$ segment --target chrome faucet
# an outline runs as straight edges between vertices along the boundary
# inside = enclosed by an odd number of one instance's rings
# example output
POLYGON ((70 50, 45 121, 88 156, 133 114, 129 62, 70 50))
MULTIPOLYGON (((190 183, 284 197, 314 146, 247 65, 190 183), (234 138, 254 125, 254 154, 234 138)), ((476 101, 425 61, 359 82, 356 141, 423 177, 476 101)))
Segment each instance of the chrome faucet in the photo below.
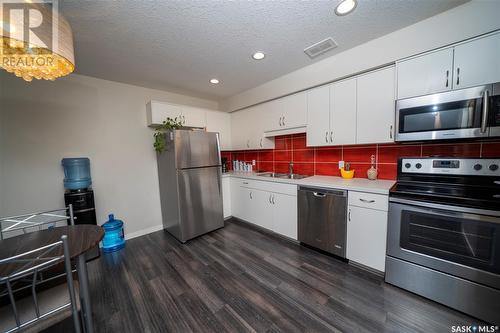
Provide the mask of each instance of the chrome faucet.
POLYGON ((293 166, 293 162, 289 162, 289 174, 290 176, 294 174, 293 166))

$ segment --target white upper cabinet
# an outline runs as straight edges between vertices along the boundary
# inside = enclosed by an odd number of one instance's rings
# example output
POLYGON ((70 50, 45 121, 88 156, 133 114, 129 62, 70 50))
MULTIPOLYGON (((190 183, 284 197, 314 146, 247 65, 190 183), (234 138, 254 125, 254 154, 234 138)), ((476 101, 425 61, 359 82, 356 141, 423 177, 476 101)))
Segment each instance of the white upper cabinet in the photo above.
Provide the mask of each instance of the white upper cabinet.
POLYGON ((276 131, 282 129, 282 124, 281 119, 282 121, 283 99, 277 99, 272 101, 271 101, 258 105, 261 111, 261 119, 263 123, 265 132, 276 131))
POLYGON ((356 78, 353 78, 335 83, 330 86, 330 130, 332 138, 331 144, 338 145, 352 144, 356 143, 356 114, 357 110, 356 87, 356 78))
POLYGON ((157 126, 161 124, 168 118, 182 120, 182 107, 179 105, 167 103, 156 101, 151 101, 146 104, 147 118, 147 126, 157 126))
POLYGON ((402 61, 397 64, 398 92, 398 99, 401 99, 451 90, 452 86, 453 74, 453 48, 449 48, 421 56, 402 61))
POLYGON ((206 127, 206 110, 199 108, 187 106, 182 106, 181 120, 184 126, 189 127, 195 127, 202 128, 206 127))
POLYGON ((232 149, 231 142, 231 115, 225 112, 211 111, 206 111, 206 130, 209 132, 215 132, 219 133, 219 135, 221 150, 228 150, 232 149))
POLYGON ((282 98, 282 102, 281 106, 283 111, 282 112, 282 127, 286 129, 291 128, 302 127, 306 126, 307 120, 307 92, 301 92, 282 98))
POLYGON ((308 146, 323 146, 331 144, 329 136, 330 134, 330 87, 328 85, 315 88, 307 91, 307 119, 306 138, 308 146))
POLYGON ((247 147, 248 128, 246 125, 247 114, 244 109, 243 111, 238 111, 230 114, 231 120, 231 136, 232 148, 238 150, 246 149, 247 147))
POLYGON ((453 89, 461 89, 500 81, 500 33, 480 38, 451 47, 401 61, 397 63, 398 95, 398 99, 431 94, 447 91, 453 89))
POLYGON ((232 148, 237 150, 260 149, 267 149, 274 148, 274 138, 268 138, 264 137, 264 129, 265 123, 263 119, 265 110, 259 105, 247 109, 231 113, 231 126, 232 148))
POLYGON ((260 105, 265 111, 265 125, 264 129, 266 132, 283 130, 301 127, 305 127, 307 122, 307 96, 306 92, 301 92, 295 94, 274 100, 260 105))
POLYGON ((248 124, 251 128, 250 145, 249 149, 271 149, 275 147, 274 141, 274 137, 265 137, 264 133, 266 130, 266 126, 268 122, 269 116, 269 109, 265 103, 253 107, 252 115, 253 121, 248 124))
POLYGON ((207 110, 199 108, 156 101, 151 101, 146 104, 147 116, 147 126, 157 126, 163 123, 168 118, 176 119, 184 125, 182 126, 204 128, 206 125, 206 114, 207 110))
POLYGON ((375 143, 394 142, 395 100, 395 67, 391 67, 368 73, 357 78, 357 110, 356 143, 360 144, 367 143, 375 143))
POLYGON ((454 70, 453 89, 460 89, 490 83, 500 82, 500 34, 496 34, 458 45, 454 49, 454 70))

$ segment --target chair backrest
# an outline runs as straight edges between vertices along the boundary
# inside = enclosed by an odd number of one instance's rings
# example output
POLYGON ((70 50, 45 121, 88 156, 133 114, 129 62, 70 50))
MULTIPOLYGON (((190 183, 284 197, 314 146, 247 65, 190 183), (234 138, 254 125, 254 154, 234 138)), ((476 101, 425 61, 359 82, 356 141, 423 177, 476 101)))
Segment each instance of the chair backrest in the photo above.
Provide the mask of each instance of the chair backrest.
POLYGON ((4 239, 31 232, 58 226, 63 226, 69 224, 74 226, 74 217, 72 204, 65 208, 64 208, 41 212, 31 213, 20 215, 0 218, 0 239, 4 239))
POLYGON ((0 297, 8 296, 15 323, 14 327, 8 329, 6 332, 15 332, 32 325, 36 325, 36 322, 56 314, 60 311, 70 308, 72 313, 75 332, 80 333, 81 331, 76 300, 75 288, 72 273, 69 251, 67 236, 63 235, 60 241, 23 253, 7 258, 0 260, 0 272, 8 272, 4 276, 0 276, 0 297), (40 310, 38 299, 37 286, 38 281, 37 276, 42 272, 61 263, 64 262, 69 298, 69 302, 61 305, 59 304, 54 308, 40 310), (25 289, 27 280, 31 283, 26 287, 31 288, 31 298, 34 308, 34 316, 29 318, 21 318, 17 305, 18 301, 25 303, 26 297, 16 301, 16 287, 18 283, 23 286, 19 289, 25 289))

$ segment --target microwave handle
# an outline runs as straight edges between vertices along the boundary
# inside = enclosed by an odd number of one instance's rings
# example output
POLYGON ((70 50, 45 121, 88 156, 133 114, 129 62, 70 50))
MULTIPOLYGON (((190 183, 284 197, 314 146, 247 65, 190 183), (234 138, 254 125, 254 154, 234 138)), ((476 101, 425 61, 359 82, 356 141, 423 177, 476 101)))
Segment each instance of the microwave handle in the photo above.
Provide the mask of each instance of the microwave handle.
POLYGON ((483 108, 481 126, 481 133, 486 133, 487 127, 488 118, 489 106, 489 91, 487 90, 485 90, 483 96, 483 108))

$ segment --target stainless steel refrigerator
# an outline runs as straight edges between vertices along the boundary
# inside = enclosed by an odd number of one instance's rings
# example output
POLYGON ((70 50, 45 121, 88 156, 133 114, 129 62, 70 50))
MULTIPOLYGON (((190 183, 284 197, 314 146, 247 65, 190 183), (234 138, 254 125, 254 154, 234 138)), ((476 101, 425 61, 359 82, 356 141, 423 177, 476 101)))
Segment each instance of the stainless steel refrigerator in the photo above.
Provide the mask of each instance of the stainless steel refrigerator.
POLYGON ((161 205, 164 230, 166 230, 183 243, 188 240, 217 229, 224 226, 222 199, 220 150, 218 133, 214 133, 197 130, 175 130, 166 134, 166 149, 157 156, 161 205))

